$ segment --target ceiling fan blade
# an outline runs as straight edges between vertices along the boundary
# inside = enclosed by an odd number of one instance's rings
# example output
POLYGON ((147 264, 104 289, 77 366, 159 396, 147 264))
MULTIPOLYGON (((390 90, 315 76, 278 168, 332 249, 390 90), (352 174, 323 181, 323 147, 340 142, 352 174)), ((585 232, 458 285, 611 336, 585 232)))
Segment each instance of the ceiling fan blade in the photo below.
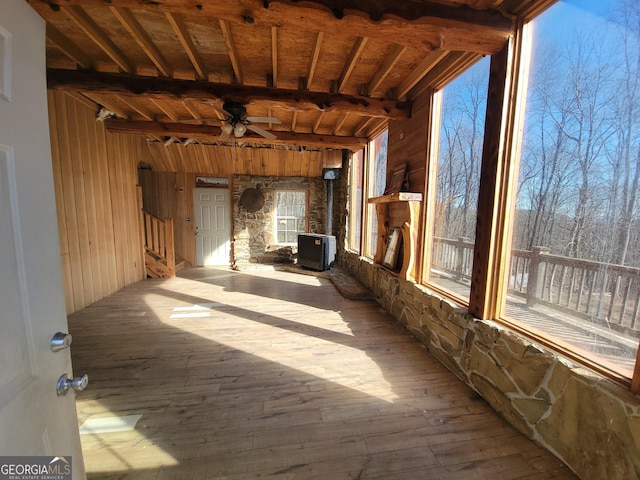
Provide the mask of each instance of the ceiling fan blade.
MULTIPOLYGON (((234 116, 229 112, 227 111, 222 108, 212 105, 207 105, 212 109, 221 114, 224 118, 225 119, 230 119, 234 116)), ((220 120, 219 118, 216 120, 220 120)))
POLYGON ((275 117, 259 116, 248 116, 250 117, 246 117, 246 120, 250 122, 257 123, 263 123, 280 124, 282 123, 279 119, 275 117))
POLYGON ((274 135, 274 134, 254 125, 250 124, 248 126, 247 124, 247 129, 252 131, 270 140, 274 140, 278 138, 274 135))

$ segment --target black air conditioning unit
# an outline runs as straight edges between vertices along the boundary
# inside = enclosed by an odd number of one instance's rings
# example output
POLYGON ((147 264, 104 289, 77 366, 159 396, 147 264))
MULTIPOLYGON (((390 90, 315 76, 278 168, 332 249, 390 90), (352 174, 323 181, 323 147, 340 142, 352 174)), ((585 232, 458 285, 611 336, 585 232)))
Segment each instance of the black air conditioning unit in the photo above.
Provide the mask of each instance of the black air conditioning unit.
POLYGON ((336 253, 336 238, 330 235, 312 234, 298 234, 298 265, 307 268, 319 271, 323 271, 328 269, 334 264, 336 253))

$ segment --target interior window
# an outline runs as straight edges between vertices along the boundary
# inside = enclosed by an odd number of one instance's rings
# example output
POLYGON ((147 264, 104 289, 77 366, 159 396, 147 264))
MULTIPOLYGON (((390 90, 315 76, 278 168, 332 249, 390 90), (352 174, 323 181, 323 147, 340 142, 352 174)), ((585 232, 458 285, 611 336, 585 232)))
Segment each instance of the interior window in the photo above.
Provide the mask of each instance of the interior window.
POLYGON ((503 315, 520 326, 547 338, 580 356, 627 377, 632 377, 640 333, 640 215, 638 211, 640 170, 640 91, 638 29, 640 18, 640 6, 636 1, 592 2, 581 3, 560 1, 533 22, 533 52, 527 99, 507 292, 503 315))
POLYGON ((307 232, 307 191, 276 191, 275 194, 275 216, 276 240, 278 244, 296 244, 298 234, 307 232))

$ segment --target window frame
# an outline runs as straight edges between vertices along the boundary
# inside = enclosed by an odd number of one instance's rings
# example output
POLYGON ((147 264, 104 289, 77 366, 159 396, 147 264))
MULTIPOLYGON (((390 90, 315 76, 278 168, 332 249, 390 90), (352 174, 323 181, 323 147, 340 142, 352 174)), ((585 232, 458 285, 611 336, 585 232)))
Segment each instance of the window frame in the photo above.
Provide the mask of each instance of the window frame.
POLYGON ((364 177, 366 153, 366 146, 351 155, 349 167, 348 204, 347 233, 345 247, 347 251, 360 255, 362 251, 362 244, 363 230, 365 211, 365 192, 364 177), (353 166, 356 155, 361 155, 361 166, 359 170, 360 177, 356 178, 353 166), (358 238, 354 238, 355 234, 354 229, 357 218, 360 222, 360 232, 358 238), (357 208, 357 183, 358 181, 361 187, 360 198, 360 209, 357 208))
MULTIPOLYGON (((419 253, 420 275, 417 279, 419 283, 460 304, 469 307, 471 292, 466 297, 454 291, 448 290, 444 286, 431 280, 431 265, 433 253, 434 236, 434 223, 436 219, 436 213, 434 208, 437 204, 438 184, 438 169, 440 161, 440 142, 442 131, 442 122, 444 99, 444 90, 448 85, 482 60, 481 56, 469 62, 464 70, 436 87, 430 88, 430 103, 428 111, 428 135, 427 144, 424 205, 421 222, 422 231, 421 238, 422 247, 419 253)), ((482 149, 481 162, 479 166, 478 179, 479 185, 482 180, 482 165, 484 161, 484 143, 486 139, 486 131, 482 138, 482 149)), ((489 82, 487 82, 487 96, 486 111, 489 106, 489 82)), ((491 75, 491 63, 487 68, 489 79, 491 75)), ((487 115, 485 111, 485 122, 484 129, 486 130, 487 115)), ((474 278, 474 273, 472 269, 470 278, 474 278)), ((480 199, 480 192, 478 192, 478 202, 480 199)), ((475 254, 475 239, 474 241, 474 256, 475 254)))
MULTIPOLYGON (((484 312, 490 318, 510 329, 543 345, 551 350, 593 370, 599 374, 630 389, 631 393, 640 393, 640 345, 637 351, 633 373, 631 379, 616 371, 583 355, 578 348, 553 337, 544 332, 539 332, 523 325, 514 318, 506 316, 507 276, 510 269, 510 263, 520 159, 530 66, 534 41, 531 21, 535 19, 531 16, 518 22, 513 39, 509 42, 510 52, 495 66, 505 73, 507 80, 504 92, 504 103, 506 107, 501 120, 502 125, 499 130, 500 138, 496 144, 504 154, 501 167, 502 173, 497 179, 495 198, 492 200, 496 209, 496 224, 493 234, 498 241, 494 242, 493 262, 488 264, 487 277, 493 277, 494 281, 485 280, 486 295, 481 303, 474 305, 478 312, 484 312)), ((470 305, 470 313, 475 314, 470 305)))
MULTIPOLYGON (((287 192, 300 192, 305 194, 305 214, 304 218, 305 222, 305 231, 296 233, 309 233, 309 201, 310 193, 308 189, 274 189, 273 196, 273 225, 274 245, 287 246, 296 245, 296 242, 278 242, 278 219, 281 218, 278 214, 278 193, 287 192)), ((301 218, 299 217, 281 217, 284 218, 301 218)))
MULTIPOLYGON (((387 143, 388 141, 388 129, 385 129, 367 143, 364 172, 365 174, 365 183, 363 187, 364 196, 363 201, 366 223, 363 221, 362 235, 363 237, 361 255, 372 261, 375 256, 377 244, 377 238, 372 235, 373 230, 377 231, 377 224, 378 220, 375 205, 368 203, 369 199, 382 195, 382 193, 377 194, 375 190, 376 186, 376 162, 380 149, 375 147, 375 143, 381 139, 383 135, 387 135, 387 143)), ((385 159, 385 172, 384 176, 386 181, 388 150, 388 142, 387 144, 387 155, 385 159)), ((386 185, 383 185, 383 192, 386 185)))
POLYGON ((509 270, 523 129, 533 39, 531 22, 541 11, 524 16, 516 25, 514 36, 508 40, 502 50, 491 57, 482 159, 480 188, 478 204, 478 225, 473 260, 471 290, 468 303, 430 282, 430 269, 436 184, 437 178, 436 171, 438 163, 440 119, 442 108, 441 88, 433 88, 430 92, 429 120, 427 146, 424 205, 422 217, 422 247, 416 260, 422 267, 418 282, 459 304, 466 305, 470 314, 479 319, 494 321, 628 388, 634 393, 640 393, 640 348, 638 348, 632 378, 627 377, 582 355, 576 347, 565 345, 542 332, 529 329, 506 316, 506 286, 509 270))

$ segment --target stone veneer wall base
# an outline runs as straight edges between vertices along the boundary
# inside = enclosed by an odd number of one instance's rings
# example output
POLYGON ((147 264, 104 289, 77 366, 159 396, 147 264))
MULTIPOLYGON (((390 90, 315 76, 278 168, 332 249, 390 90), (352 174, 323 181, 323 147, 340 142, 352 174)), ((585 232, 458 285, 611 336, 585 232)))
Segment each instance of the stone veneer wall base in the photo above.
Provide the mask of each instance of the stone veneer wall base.
POLYGON ((463 308, 423 286, 402 280, 354 254, 341 252, 340 265, 374 293, 376 300, 428 348, 431 354, 476 391, 497 411, 521 432, 545 447, 563 461, 582 479, 617 479, 624 480, 640 478, 640 398, 614 382, 573 362, 496 322, 475 319, 463 308))

